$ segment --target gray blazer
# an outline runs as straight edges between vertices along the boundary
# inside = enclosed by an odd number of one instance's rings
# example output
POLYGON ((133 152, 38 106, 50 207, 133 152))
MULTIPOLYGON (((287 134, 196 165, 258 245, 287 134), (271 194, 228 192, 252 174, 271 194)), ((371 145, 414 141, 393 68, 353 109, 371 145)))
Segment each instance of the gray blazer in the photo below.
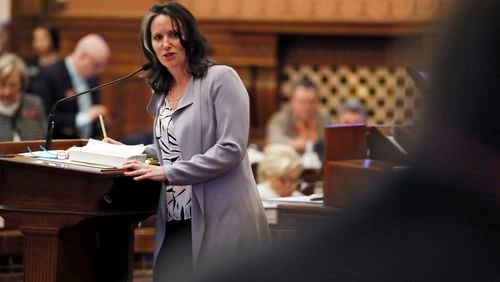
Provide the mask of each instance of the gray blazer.
MULTIPOLYGON (((249 97, 241 80, 235 71, 227 66, 217 65, 210 67, 206 76, 200 79, 191 79, 177 109, 172 116, 175 127, 181 155, 180 160, 171 165, 162 164, 169 183, 176 185, 192 185, 192 235, 193 257, 195 266, 206 265, 210 258, 219 260, 245 256, 245 252, 255 251, 258 247, 267 246, 270 241, 269 229, 261 201, 257 191, 246 150, 249 136, 249 97)), ((157 216, 155 247, 155 260, 164 238, 166 216, 165 185, 163 185, 157 216)), ((148 112, 155 117, 155 123, 158 116, 158 110, 166 96, 154 93, 148 107, 148 112)), ((155 138, 154 149, 159 152, 159 146, 155 138)))

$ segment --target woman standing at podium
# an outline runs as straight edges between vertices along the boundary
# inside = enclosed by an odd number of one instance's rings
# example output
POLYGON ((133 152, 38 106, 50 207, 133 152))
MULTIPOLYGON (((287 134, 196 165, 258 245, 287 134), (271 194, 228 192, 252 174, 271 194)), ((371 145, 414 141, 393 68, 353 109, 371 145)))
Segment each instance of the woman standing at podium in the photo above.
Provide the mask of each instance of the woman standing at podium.
POLYGON ((0 58, 0 141, 14 141, 40 139, 44 138, 45 119, 42 101, 36 96, 30 95, 23 92, 27 84, 27 68, 23 61, 17 56, 11 53, 4 53, 0 58))
POLYGON ((124 167, 129 170, 125 174, 137 180, 155 180, 164 182, 157 215, 154 274, 155 281, 184 281, 192 278, 193 271, 209 267, 208 261, 221 263, 234 258, 244 256, 267 244, 269 240, 269 231, 263 208, 257 191, 246 150, 249 134, 249 96, 239 76, 231 67, 216 64, 207 59, 208 44, 201 32, 194 17, 185 7, 175 2, 154 5, 144 17, 142 23, 142 46, 145 57, 154 64, 147 76, 153 94, 147 109, 154 118, 154 144, 149 148, 156 152, 162 166, 154 166, 136 162, 127 163, 124 167))

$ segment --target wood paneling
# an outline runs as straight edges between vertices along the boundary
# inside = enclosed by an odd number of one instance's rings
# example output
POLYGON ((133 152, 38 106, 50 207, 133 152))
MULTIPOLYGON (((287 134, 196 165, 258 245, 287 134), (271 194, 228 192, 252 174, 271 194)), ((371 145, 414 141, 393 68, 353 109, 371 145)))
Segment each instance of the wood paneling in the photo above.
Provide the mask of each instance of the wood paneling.
POLYGON ((184 0, 183 3, 201 20, 213 19, 220 20, 232 20, 241 21, 250 20, 284 22, 290 21, 317 22, 400 22, 433 20, 446 14, 454 1, 446 0, 380 0, 376 1, 370 0, 316 0, 312 1, 296 0, 214 0, 210 1, 202 0, 184 0))
POLYGON ((424 35, 398 36, 321 36, 297 36, 289 35, 281 37, 280 46, 281 53, 280 62, 292 64, 333 65, 394 66, 406 65, 417 62, 421 64, 428 56, 427 55, 432 49, 432 41, 426 42, 424 35), (413 51, 417 49, 421 50, 418 53, 413 51))
MULTIPOLYGON (((251 139, 262 140, 267 119, 278 107, 277 98, 280 66, 291 62, 314 63, 361 62, 365 65, 401 64, 416 61, 413 54, 404 46, 394 53, 394 42, 411 42, 425 49, 422 36, 430 37, 437 32, 440 19, 446 15, 452 6, 454 0, 383 0, 379 1, 359 0, 316 0, 312 1, 286 0, 181 0, 196 16, 213 49, 213 58, 219 62, 232 66, 238 71, 248 90, 251 102, 251 139)), ((69 54, 78 38, 88 33, 99 33, 108 41, 112 51, 110 63, 101 80, 105 82, 127 74, 143 63, 139 42, 140 19, 150 5, 159 1, 116 1, 74 0, 55 5, 56 0, 13 0, 14 35, 12 45, 17 52, 25 56, 30 55, 30 32, 37 23, 47 20, 60 27, 62 38, 62 54, 69 54)), ((150 90, 141 78, 136 77, 103 90, 103 103, 110 108, 113 118, 109 134, 118 139, 135 132, 151 131, 152 120, 146 113, 145 108, 150 96, 150 90)))

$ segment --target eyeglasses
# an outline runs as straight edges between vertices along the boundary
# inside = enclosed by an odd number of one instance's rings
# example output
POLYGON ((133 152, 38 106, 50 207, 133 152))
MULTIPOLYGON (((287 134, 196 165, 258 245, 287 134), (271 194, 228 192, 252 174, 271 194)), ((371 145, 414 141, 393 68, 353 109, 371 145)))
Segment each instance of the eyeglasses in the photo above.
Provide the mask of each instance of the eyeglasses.
POLYGON ((31 156, 35 158, 46 159, 53 159, 64 160, 69 158, 68 153, 65 151, 60 151, 54 152, 47 150, 42 144, 38 147, 44 152, 33 152, 31 148, 27 145, 27 149, 31 156))
POLYGON ((291 186, 295 186, 300 185, 298 184, 302 182, 301 181, 300 177, 299 179, 294 179, 279 177, 281 178, 277 178, 277 180, 284 184, 290 185, 291 186))

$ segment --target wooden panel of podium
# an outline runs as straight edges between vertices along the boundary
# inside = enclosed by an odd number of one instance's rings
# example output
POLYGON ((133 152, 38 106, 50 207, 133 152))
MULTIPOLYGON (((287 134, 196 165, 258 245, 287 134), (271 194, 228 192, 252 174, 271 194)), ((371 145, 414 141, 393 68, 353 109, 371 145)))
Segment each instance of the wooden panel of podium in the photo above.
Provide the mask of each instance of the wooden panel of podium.
POLYGON ((383 178, 397 173, 401 169, 405 168, 403 165, 405 157, 404 153, 382 133, 388 129, 361 124, 359 125, 337 126, 330 126, 325 129, 325 144, 323 170, 324 190, 324 204, 328 206, 339 208, 348 207, 353 199, 369 192, 368 190, 378 181, 383 178))
POLYGON ((316 230, 320 230, 324 225, 331 224, 331 219, 345 209, 351 207, 352 201, 369 193, 374 184, 384 177, 389 177, 397 173, 403 166, 405 156, 398 148, 386 135, 390 132, 390 128, 361 125, 333 126, 325 127, 325 148, 323 162, 323 204, 313 203, 280 203, 274 210, 276 214, 270 213, 273 209, 269 208, 267 212, 272 215, 271 218, 275 219, 271 227, 273 239, 277 240, 286 239, 298 235, 307 235, 316 230))
MULTIPOLYGON (((132 274, 133 229, 137 222, 156 212, 160 183, 147 181, 137 182, 128 177, 124 177, 121 171, 54 162, 18 155, 26 151, 27 145, 36 151, 43 141, 27 141, 23 142, 0 142, 0 215, 11 224, 15 224, 24 236, 23 256, 24 260, 24 282, 53 282, 70 281, 74 282, 107 281, 131 281, 132 274)), ((74 145, 80 146, 84 144, 85 140, 54 140, 52 149, 66 149, 74 145)))

